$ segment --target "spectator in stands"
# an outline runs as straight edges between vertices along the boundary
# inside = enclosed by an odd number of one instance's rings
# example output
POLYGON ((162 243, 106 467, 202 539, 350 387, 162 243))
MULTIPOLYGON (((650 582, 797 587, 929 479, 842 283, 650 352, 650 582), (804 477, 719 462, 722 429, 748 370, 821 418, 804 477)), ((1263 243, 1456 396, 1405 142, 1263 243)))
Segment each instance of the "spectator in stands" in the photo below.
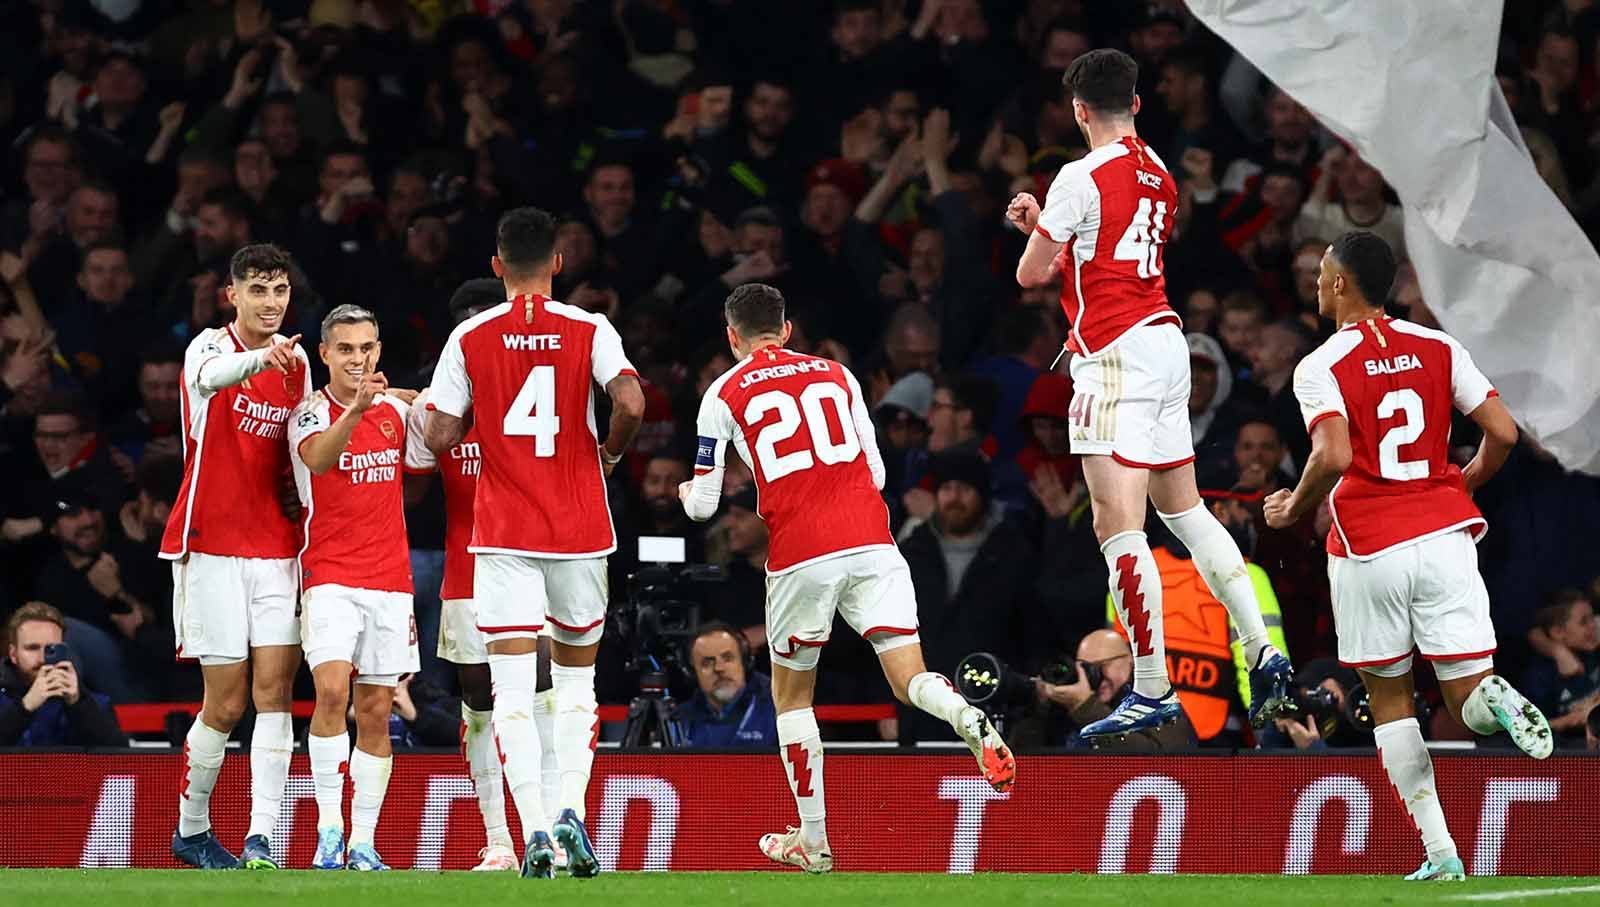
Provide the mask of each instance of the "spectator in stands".
POLYGON ((1248 377, 1253 352, 1260 339, 1261 331, 1267 320, 1267 306, 1255 295, 1246 291, 1239 291, 1228 294, 1222 301, 1217 336, 1236 378, 1248 377))
POLYGON ((0 667, 0 746, 124 746, 128 740, 119 728, 108 698, 82 684, 75 663, 69 659, 46 665, 46 647, 63 644, 65 623, 59 611, 41 602, 30 602, 12 614, 6 625, 8 648, 7 659, 0 667))
POLYGON ((1544 653, 1535 656, 1525 675, 1520 688, 1545 713, 1562 746, 1582 745, 1588 715, 1600 701, 1600 631, 1597 627, 1592 599, 1578 590, 1569 588, 1557 591, 1535 615, 1535 628, 1545 638, 1534 640, 1535 648, 1544 653))
POLYGON ((183 350, 170 341, 160 341, 142 351, 137 377, 139 405, 125 409, 106 431, 108 439, 130 462, 139 463, 147 454, 177 458, 183 455, 182 444, 181 401, 183 350))
POLYGON ((93 502, 69 496, 57 501, 48 531, 58 547, 41 569, 34 587, 38 597, 56 606, 65 617, 72 644, 86 656, 86 679, 116 702, 136 702, 145 691, 144 679, 129 668, 139 645, 154 647, 167 659, 175 649, 168 624, 165 636, 155 624, 153 606, 139 599, 126 587, 121 560, 109 551, 105 515, 93 502))
MULTIPOLYGON (((1031 594, 1036 571, 1034 543, 993 503, 989 465, 975 450, 949 451, 934 458, 931 468, 937 510, 925 521, 912 521, 900 547, 909 565, 917 597, 922 644, 929 669, 953 675, 961 658, 973 651, 990 651, 1008 663, 1025 663, 1031 646, 1043 641, 1031 639, 1026 629, 1035 611, 1031 594)), ((918 719, 916 710, 901 710, 901 740, 945 739, 951 735, 938 721, 918 719)))
POLYGON ((688 519, 678 495, 678 484, 692 479, 692 464, 686 457, 669 448, 648 456, 636 499, 628 505, 618 528, 618 551, 609 558, 613 589, 626 589, 626 577, 639 566, 638 543, 641 536, 658 536, 684 539, 686 563, 703 563, 706 557, 704 527, 688 519))
POLYGON ((1262 328, 1259 339, 1250 352, 1250 380, 1241 390, 1261 406, 1263 417, 1274 426, 1296 464, 1304 464, 1310 451, 1310 443, 1292 387, 1295 368, 1300 360, 1313 346, 1312 337, 1300 321, 1287 318, 1262 328))
POLYGON ((1285 163, 1301 168, 1308 183, 1314 180, 1318 163, 1312 138, 1316 128, 1316 121, 1306 109, 1280 88, 1273 85, 1262 108, 1268 137, 1244 156, 1228 165, 1221 182, 1221 189, 1230 192, 1245 192, 1248 182, 1257 177, 1271 163, 1285 163))
POLYGON ((1249 408, 1233 397, 1234 378, 1219 343, 1210 336, 1190 332, 1187 336, 1191 368, 1191 392, 1189 404, 1192 437, 1197 459, 1197 473, 1204 474, 1221 466, 1233 456, 1234 442, 1240 428, 1249 413, 1249 408))
POLYGON ((674 716, 684 731, 686 746, 701 748, 733 748, 768 749, 777 746, 776 710, 772 699, 770 678, 754 670, 749 643, 737 628, 723 622, 710 622, 700 627, 689 648, 689 661, 695 673, 697 689, 691 698, 679 707, 674 716))
POLYGON ((1280 488, 1293 488, 1292 477, 1282 469, 1285 452, 1285 446, 1275 426, 1261 418, 1250 418, 1241 425, 1236 434, 1233 449, 1233 465, 1238 485, 1252 493, 1265 494, 1280 488))
MULTIPOLYGON (((1113 630, 1101 629, 1089 633, 1082 638, 1076 650, 1077 681, 1059 686, 1040 680, 1035 681, 1040 701, 1054 704, 1067 712, 1072 726, 1078 728, 1106 717, 1131 688, 1133 667, 1132 651, 1126 639, 1113 630), (1089 666, 1099 670, 1099 683, 1091 688, 1089 681, 1089 666)), ((1097 743, 1097 749, 1111 752, 1177 752, 1193 749, 1196 745, 1195 731, 1186 713, 1181 713, 1178 719, 1153 730, 1141 730, 1122 738, 1108 738, 1097 743)), ((1074 734, 1072 741, 1081 746, 1081 741, 1074 734)))
POLYGON ((1393 248, 1397 260, 1405 260, 1403 213, 1399 205, 1388 203, 1384 196, 1385 182, 1378 170, 1340 144, 1334 144, 1323 156, 1319 165, 1320 173, 1294 225, 1294 240, 1298 242, 1311 238, 1337 237, 1354 230, 1367 230, 1383 238, 1393 248), (1335 184, 1338 190, 1337 200, 1332 196, 1335 184))
POLYGON ((1035 385, 1035 379, 1048 369, 1061 353, 1061 333, 1055 330, 1055 319, 1052 312, 1038 307, 1017 306, 1004 314, 997 322, 993 336, 995 354, 978 360, 969 371, 974 375, 990 379, 999 390, 993 429, 997 444, 996 457, 1003 459, 1015 456, 1024 444, 1024 404, 1035 385))
POLYGON ((139 462, 134 476, 137 496, 108 517, 114 531, 108 533, 107 552, 117 565, 119 577, 129 597, 146 604, 153 617, 139 626, 130 644, 124 644, 132 669, 140 675, 149 693, 161 701, 183 701, 199 699, 203 691, 198 663, 173 659, 172 654, 176 648, 172 610, 173 575, 168 562, 159 558, 160 544, 183 477, 182 461, 178 455, 161 453, 147 448, 147 455, 139 462))
MULTIPOLYGON (((456 747, 460 743, 461 700, 415 674, 404 674, 396 682, 390 722, 391 745, 398 748, 429 747, 456 747)), ((352 726, 354 719, 354 703, 350 706, 352 726)))
POLYGON ((1292 266, 1293 293, 1295 309, 1292 315, 1310 331, 1317 335, 1323 335, 1326 329, 1318 312, 1316 287, 1320 271, 1321 258, 1328 245, 1328 241, 1315 235, 1300 239, 1295 251, 1292 266))
POLYGON ((38 243, 59 228, 68 198, 83 179, 78 146, 72 136, 55 123, 46 122, 39 125, 27 138, 22 150, 21 177, 26 191, 24 196, 10 201, 0 215, 0 248, 19 253, 22 259, 30 260, 32 256, 21 252, 30 238, 38 243))
POLYGON ((6 515, 12 523, 7 538, 14 542, 40 538, 57 513, 57 500, 82 499, 103 510, 119 507, 127 496, 127 482, 112 461, 109 447, 98 442, 94 417, 81 396, 71 392, 55 392, 39 406, 33 427, 34 455, 16 473, 23 481, 13 488, 6 515))
POLYGON ((120 203, 117 189, 101 180, 81 183, 68 197, 58 232, 49 232, 29 237, 33 242, 25 242, 19 254, 27 269, 27 278, 33 289, 46 303, 69 296, 81 267, 85 250, 99 242, 121 238, 120 203))
POLYGON ((992 380, 974 375, 955 374, 941 376, 936 380, 929 412, 930 431, 928 449, 933 454, 948 452, 990 453, 983 449, 987 441, 992 443, 989 433, 994 421, 999 400, 998 389, 992 380))
POLYGON ((1210 152, 1218 167, 1225 167, 1242 153, 1244 144, 1232 125, 1218 109, 1209 62, 1203 50, 1193 45, 1183 45, 1167 53, 1160 67, 1160 79, 1156 88, 1175 127, 1171 138, 1157 148, 1163 160, 1174 164, 1182 159, 1185 151, 1191 148, 1199 148, 1210 152))
POLYGON ((126 385, 126 376, 135 371, 140 350, 161 331, 154 309, 142 288, 136 290, 126 250, 120 242, 102 241, 85 248, 76 280, 75 293, 53 301, 52 322, 56 328, 59 349, 73 361, 74 372, 91 388, 107 411, 116 412, 134 403, 137 398, 126 385))

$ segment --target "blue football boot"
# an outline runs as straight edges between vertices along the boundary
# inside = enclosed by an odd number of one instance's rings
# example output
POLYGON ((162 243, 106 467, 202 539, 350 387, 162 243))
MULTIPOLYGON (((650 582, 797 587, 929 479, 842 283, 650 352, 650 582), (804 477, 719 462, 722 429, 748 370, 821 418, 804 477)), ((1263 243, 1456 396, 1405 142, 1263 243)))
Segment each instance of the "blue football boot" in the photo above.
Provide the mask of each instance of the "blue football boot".
POLYGON ((584 824, 572 808, 563 810, 553 828, 553 836, 566 853, 568 871, 574 878, 591 878, 599 874, 600 868, 584 824))
POLYGON ((243 868, 254 870, 275 870, 279 868, 277 862, 272 858, 269 839, 263 835, 255 835, 246 837, 239 861, 243 868))
POLYGON ((319 829, 317 848, 311 865, 311 869, 328 870, 341 870, 345 868, 345 837, 342 829, 330 827, 319 829))
POLYGON ((1137 731, 1157 728, 1166 723, 1177 719, 1183 711, 1176 692, 1170 688, 1160 699, 1145 696, 1131 691, 1107 717, 1084 726, 1079 732, 1080 737, 1090 740, 1099 737, 1115 736, 1120 738, 1137 731))
POLYGON ((1249 672, 1251 700, 1249 720, 1253 728, 1261 729, 1270 721, 1299 711, 1291 692, 1294 675, 1292 666, 1287 658, 1273 649, 1270 657, 1266 657, 1268 650, 1263 649, 1261 663, 1249 672))
POLYGON ((239 867, 239 860, 222 846, 211 829, 185 838, 175 831, 171 844, 172 855, 181 862, 200 869, 234 869, 239 867))
POLYGON ((349 849, 347 869, 354 871, 386 871, 390 869, 382 860, 371 843, 365 843, 353 846, 349 849))
POLYGON ((535 831, 530 839, 525 851, 521 873, 522 878, 538 878, 549 879, 554 877, 554 848, 550 837, 545 831, 535 831))

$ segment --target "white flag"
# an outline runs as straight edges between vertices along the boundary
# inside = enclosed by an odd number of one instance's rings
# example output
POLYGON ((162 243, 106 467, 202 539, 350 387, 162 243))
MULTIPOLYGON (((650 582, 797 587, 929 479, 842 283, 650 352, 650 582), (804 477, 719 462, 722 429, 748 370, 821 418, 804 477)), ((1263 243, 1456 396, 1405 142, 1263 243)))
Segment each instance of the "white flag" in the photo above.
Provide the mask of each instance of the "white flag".
POLYGON ((1568 467, 1600 475, 1600 255, 1537 173, 1493 74, 1502 6, 1493 0, 1187 0, 1193 14, 1382 171, 1404 204, 1406 245, 1427 302, 1445 328, 1467 346, 1522 425, 1568 467))

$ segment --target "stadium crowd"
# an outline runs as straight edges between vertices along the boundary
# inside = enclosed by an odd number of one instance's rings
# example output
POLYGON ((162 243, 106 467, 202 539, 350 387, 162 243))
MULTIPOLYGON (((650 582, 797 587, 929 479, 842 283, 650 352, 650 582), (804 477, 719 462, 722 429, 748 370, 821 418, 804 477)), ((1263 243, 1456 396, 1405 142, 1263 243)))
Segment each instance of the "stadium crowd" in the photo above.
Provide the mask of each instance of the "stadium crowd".
MULTIPOLYGON (((1402 211, 1380 175, 1172 2, 1091 3, 1085 0, 522 0, 28 0, 0 33, 0 367, 0 618, 11 616, 0 680, 0 745, 105 741, 106 703, 198 700, 199 670, 173 660, 170 569, 155 553, 182 476, 182 349, 197 331, 229 321, 227 257, 244 242, 274 241, 295 256, 292 325, 312 345, 323 314, 355 301, 378 313, 390 383, 421 388, 462 306, 451 302, 463 280, 486 276, 497 215, 530 203, 560 214, 558 298, 611 318, 646 383, 646 424, 610 488, 620 545, 612 560, 612 601, 624 599, 640 535, 684 536, 689 560, 726 564, 727 582, 706 587, 701 619, 724 622, 684 651, 686 708, 715 745, 770 744, 772 730, 741 725, 759 693, 766 537, 744 470, 731 468, 721 516, 706 529, 684 517, 676 486, 691 475, 697 400, 731 363, 720 308, 731 287, 757 280, 779 287, 790 303, 796 349, 842 360, 859 376, 879 425, 896 533, 914 575, 928 668, 950 675, 975 650, 1034 674, 1064 660, 1096 665, 1101 683, 1040 683, 1026 744, 1060 741, 1127 681, 1127 645, 1107 633, 1106 576, 1066 427, 1072 385, 1056 363, 1066 328, 1058 285, 1021 292, 1012 276, 1024 240, 1002 216, 1014 192, 1044 194, 1059 167, 1085 153, 1060 76, 1076 55, 1096 46, 1123 46, 1141 63, 1139 128, 1180 183, 1180 206, 1165 257, 1168 297, 1184 319, 1194 371, 1190 414, 1202 489, 1255 567, 1257 590, 1305 682, 1346 695, 1356 678, 1335 664, 1322 513, 1286 531, 1265 527, 1261 497, 1292 484, 1310 448, 1290 384, 1295 364, 1330 331, 1316 316, 1317 264, 1328 242, 1349 229, 1372 229, 1403 253, 1402 211), (43 664, 43 645, 65 634, 77 667, 43 664)), ((1477 495, 1492 528, 1479 553, 1493 603, 1501 665, 1579 746, 1600 685, 1593 606, 1600 593, 1600 479, 1569 472, 1526 436, 1503 472, 1477 495)), ((1600 7, 1585 0, 1532 0, 1507 7, 1498 76, 1542 175, 1593 237, 1600 225, 1600 7)), ((397 703, 396 739, 453 744, 452 671, 434 658, 443 554, 442 494, 426 480, 409 488, 407 512, 424 669, 397 703)), ((1180 545, 1150 521, 1167 587, 1168 647, 1195 657, 1191 686, 1217 703, 1190 715, 1202 740, 1236 746, 1245 739, 1227 638, 1184 638, 1169 615, 1213 606, 1180 545)), ((820 703, 891 702, 870 648, 841 626, 823 657, 820 703)), ((625 703, 638 687, 613 637, 600 658, 600 701, 625 703)), ((1436 326, 1414 276, 1403 269, 1391 300, 1394 314, 1436 326)), ((1350 742, 1310 721, 1278 730, 1282 746, 1350 742)), ((1465 460, 1476 440, 1463 419, 1454 442, 1465 460)), ((900 739, 937 735, 908 716, 900 739)))

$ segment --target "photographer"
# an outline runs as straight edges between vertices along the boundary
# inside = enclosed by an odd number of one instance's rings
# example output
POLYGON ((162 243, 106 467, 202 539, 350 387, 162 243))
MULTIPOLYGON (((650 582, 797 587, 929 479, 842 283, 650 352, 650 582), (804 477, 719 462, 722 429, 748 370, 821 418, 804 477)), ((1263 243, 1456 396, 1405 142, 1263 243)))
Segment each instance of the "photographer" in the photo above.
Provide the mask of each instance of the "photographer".
POLYGON ((1356 727, 1347 713, 1346 705, 1361 683, 1355 671, 1340 666, 1334 658, 1318 658, 1309 662, 1297 672, 1295 698, 1301 712, 1294 717, 1278 719, 1259 734, 1260 749, 1321 749, 1331 747, 1366 747, 1372 745, 1371 731, 1356 727))
POLYGON ((690 661, 696 677, 697 689, 693 697, 682 705, 673 716, 684 728, 684 746, 691 747, 748 748, 770 749, 778 746, 775 706, 771 694, 770 680, 766 675, 750 671, 750 650, 737 629, 727 623, 711 622, 701 627, 690 648, 690 661))
POLYGON ((39 602, 31 602, 18 609, 7 623, 8 657, 0 666, 0 746, 122 746, 127 743, 106 697, 81 685, 76 668, 64 643, 64 619, 56 609, 39 602))
MULTIPOLYGON (((1131 686, 1133 669, 1132 653, 1127 640, 1113 630, 1095 630, 1082 639, 1077 650, 1077 681, 1071 684, 1057 685, 1039 679, 1035 683, 1040 702, 1054 704, 1066 710, 1073 727, 1080 727, 1109 715, 1131 686)), ((1103 737, 1097 747, 1101 751, 1139 752, 1170 752, 1194 749, 1197 744, 1195 732, 1186 713, 1181 713, 1177 720, 1155 729, 1140 730, 1121 738, 1103 737)), ((1083 746, 1083 741, 1074 734, 1069 740, 1070 746, 1083 746)))

